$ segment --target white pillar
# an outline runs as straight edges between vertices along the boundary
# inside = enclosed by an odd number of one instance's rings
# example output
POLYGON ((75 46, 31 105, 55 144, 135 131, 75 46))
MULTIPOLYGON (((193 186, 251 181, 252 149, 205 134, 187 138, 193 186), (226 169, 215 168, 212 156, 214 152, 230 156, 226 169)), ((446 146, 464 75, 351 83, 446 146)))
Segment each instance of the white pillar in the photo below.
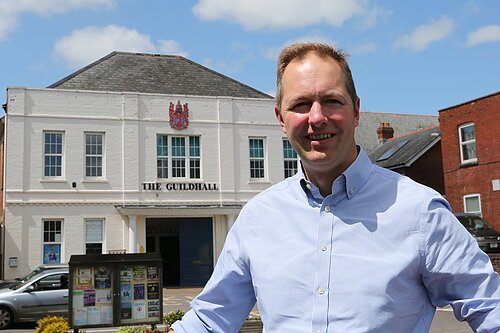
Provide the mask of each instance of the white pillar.
POLYGON ((129 236, 128 253, 137 253, 137 229, 136 231, 137 225, 137 217, 134 215, 129 215, 129 236))
POLYGON ((232 226, 233 225, 235 221, 236 215, 226 215, 227 221, 227 230, 229 231, 232 226))

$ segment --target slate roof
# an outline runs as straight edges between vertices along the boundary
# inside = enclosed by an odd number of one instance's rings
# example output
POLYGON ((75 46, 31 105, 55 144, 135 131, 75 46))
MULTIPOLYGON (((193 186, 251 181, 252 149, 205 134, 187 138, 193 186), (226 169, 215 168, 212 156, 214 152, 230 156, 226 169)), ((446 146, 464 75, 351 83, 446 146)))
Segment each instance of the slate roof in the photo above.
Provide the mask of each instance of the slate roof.
POLYGON ((392 169, 411 166, 416 160, 431 148, 440 141, 440 131, 439 126, 435 126, 390 139, 370 152, 369 155, 370 159, 376 164, 385 168, 392 169))
POLYGON ((180 56, 122 52, 115 51, 53 84, 49 88, 101 91, 151 93, 202 96, 224 96, 248 98, 266 98, 273 99, 273 97, 201 65, 180 56))

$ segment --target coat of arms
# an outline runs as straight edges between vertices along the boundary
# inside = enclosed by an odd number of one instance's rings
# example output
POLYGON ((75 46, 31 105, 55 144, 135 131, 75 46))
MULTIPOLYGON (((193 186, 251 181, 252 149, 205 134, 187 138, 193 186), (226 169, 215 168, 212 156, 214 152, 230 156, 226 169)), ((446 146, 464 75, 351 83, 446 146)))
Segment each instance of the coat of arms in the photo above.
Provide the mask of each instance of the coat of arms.
POLYGON ((188 103, 181 105, 180 100, 178 100, 177 104, 170 102, 169 112, 170 122, 171 127, 178 130, 187 128, 189 123, 188 116, 189 116, 188 103))

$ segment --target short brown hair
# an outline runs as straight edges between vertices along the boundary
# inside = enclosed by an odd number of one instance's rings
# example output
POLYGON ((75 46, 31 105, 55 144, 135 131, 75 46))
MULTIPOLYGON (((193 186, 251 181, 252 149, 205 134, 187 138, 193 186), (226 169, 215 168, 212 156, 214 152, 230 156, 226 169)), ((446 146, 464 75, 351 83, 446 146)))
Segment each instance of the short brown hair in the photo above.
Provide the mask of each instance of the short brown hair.
POLYGON ((276 93, 276 104, 279 110, 281 109, 282 89, 282 81, 284 72, 286 68, 292 61, 297 60, 299 61, 305 58, 308 53, 312 52, 323 58, 325 57, 329 57, 336 61, 339 64, 344 75, 344 79, 346 86, 346 88, 354 104, 358 98, 353 80, 351 71, 347 62, 348 54, 339 49, 336 49, 329 45, 320 43, 298 43, 284 48, 279 56, 277 70, 276 93))

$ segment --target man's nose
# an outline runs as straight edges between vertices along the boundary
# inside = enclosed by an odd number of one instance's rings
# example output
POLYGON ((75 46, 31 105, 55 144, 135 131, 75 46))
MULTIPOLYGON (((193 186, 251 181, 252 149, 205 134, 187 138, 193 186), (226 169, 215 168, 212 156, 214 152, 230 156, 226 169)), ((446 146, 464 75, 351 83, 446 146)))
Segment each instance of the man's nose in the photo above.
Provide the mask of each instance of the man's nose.
POLYGON ((314 126, 319 127, 325 124, 326 124, 327 120, 326 116, 325 116, 323 107, 322 107, 321 103, 315 101, 311 106, 309 113, 309 123, 314 126))

